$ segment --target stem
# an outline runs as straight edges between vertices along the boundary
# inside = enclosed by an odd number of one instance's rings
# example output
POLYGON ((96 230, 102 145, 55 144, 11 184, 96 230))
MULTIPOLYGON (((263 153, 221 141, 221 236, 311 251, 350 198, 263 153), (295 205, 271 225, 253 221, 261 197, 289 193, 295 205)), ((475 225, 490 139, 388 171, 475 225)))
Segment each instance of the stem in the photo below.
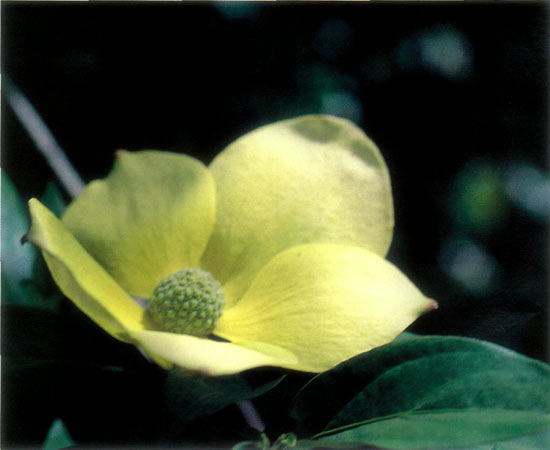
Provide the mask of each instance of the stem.
POLYGON ((51 168, 69 195, 73 198, 79 195, 84 188, 85 184, 80 176, 71 164, 64 152, 40 115, 20 89, 13 83, 9 77, 4 74, 3 77, 2 90, 7 102, 20 122, 31 138, 37 148, 44 157, 51 168))
POLYGON ((251 428, 261 432, 265 431, 265 425, 259 413, 250 400, 245 400, 236 402, 236 404, 240 410, 247 423, 251 428))

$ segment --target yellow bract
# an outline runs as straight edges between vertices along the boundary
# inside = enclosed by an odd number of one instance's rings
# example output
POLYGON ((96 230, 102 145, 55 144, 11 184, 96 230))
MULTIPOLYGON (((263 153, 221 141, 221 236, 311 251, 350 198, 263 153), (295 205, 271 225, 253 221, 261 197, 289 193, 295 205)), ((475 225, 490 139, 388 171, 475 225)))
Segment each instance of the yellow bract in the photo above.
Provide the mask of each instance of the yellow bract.
POLYGON ((183 268, 197 267, 210 237, 215 222, 215 185, 209 171, 202 163, 190 157, 166 152, 144 151, 137 154, 119 150, 114 168, 107 178, 90 183, 81 196, 70 205, 63 217, 63 223, 85 248, 111 275, 126 290, 132 295, 147 298, 162 279, 183 268))
POLYGON ((147 316, 145 312, 90 255, 54 215, 36 199, 31 199, 29 203, 32 220, 31 228, 27 236, 29 240, 39 246, 55 281, 66 296, 70 298, 80 309, 112 335, 120 340, 129 341, 126 331, 130 329, 137 329, 146 327, 147 316))
POLYGON ((260 271, 238 304, 222 315, 216 333, 225 338, 236 341, 246 339, 273 342, 293 352, 298 358, 302 370, 318 372, 371 348, 382 345, 394 339, 396 330, 405 328, 430 306, 418 289, 397 269, 384 259, 364 248, 330 244, 307 244, 293 247, 277 255, 260 271))
POLYGON ((350 122, 329 116, 306 116, 262 127, 246 135, 227 147, 208 168, 191 157, 165 152, 119 152, 114 169, 105 180, 92 182, 70 206, 60 221, 34 198, 30 203, 32 222, 29 239, 41 249, 57 285, 80 309, 115 338, 141 346, 162 368, 177 366, 213 375, 229 374, 264 365, 316 372, 326 370, 346 359, 390 341, 435 302, 425 298, 400 271, 383 259, 392 238, 393 212, 388 171, 376 146, 350 122), (132 296, 148 298, 160 280, 181 269, 199 267, 211 273, 224 286, 227 307, 213 333, 231 342, 222 342, 158 330, 132 296))
POLYGON ((238 139, 217 156, 210 166, 217 188, 217 215, 213 234, 201 264, 222 282, 230 303, 241 297, 259 270, 275 255, 292 246, 306 243, 327 242, 362 246, 384 257, 390 245, 393 228, 393 207, 388 171, 376 146, 357 127, 345 120, 323 116, 308 116, 262 127, 238 139))

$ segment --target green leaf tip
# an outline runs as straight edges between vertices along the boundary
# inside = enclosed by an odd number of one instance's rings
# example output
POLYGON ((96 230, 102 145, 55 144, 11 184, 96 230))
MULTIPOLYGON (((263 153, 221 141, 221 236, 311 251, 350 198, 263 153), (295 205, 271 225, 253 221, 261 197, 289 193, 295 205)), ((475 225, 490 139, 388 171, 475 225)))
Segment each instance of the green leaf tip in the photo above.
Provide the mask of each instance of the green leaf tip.
POLYGON ((47 434, 46 439, 43 445, 43 450, 54 450, 61 449, 73 446, 75 443, 69 433, 64 424, 62 420, 58 418, 54 420, 49 429, 47 434))

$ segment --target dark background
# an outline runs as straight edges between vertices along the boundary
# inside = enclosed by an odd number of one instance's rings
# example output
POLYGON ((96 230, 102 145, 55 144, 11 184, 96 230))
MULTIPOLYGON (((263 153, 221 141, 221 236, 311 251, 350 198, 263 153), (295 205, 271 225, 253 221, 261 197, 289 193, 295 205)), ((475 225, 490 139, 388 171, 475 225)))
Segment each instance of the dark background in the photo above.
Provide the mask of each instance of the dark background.
MULTIPOLYGON (((27 4, 2 2, 2 73, 9 75, 35 105, 86 182, 107 175, 116 149, 163 149, 188 153, 207 162, 236 137, 260 125, 306 113, 328 113, 350 118, 379 145, 390 169, 396 212, 396 231, 389 257, 429 296, 439 301, 440 309, 421 318, 410 330, 424 334, 452 334, 486 339, 538 359, 547 359, 548 242, 547 229, 550 212, 550 183, 548 175, 548 4, 323 4, 111 4, 107 5, 27 4)), ((2 156, 4 169, 25 199, 41 195, 53 175, 3 100, 2 107, 2 156)), ((47 420, 33 416, 35 431, 23 429, 8 436, 14 444, 39 438, 47 420)), ((15 403, 24 402, 25 383, 7 387, 15 403)), ((11 411, 10 431, 17 428, 30 412, 11 411)), ((100 344, 106 342, 90 327, 91 336, 100 344)))

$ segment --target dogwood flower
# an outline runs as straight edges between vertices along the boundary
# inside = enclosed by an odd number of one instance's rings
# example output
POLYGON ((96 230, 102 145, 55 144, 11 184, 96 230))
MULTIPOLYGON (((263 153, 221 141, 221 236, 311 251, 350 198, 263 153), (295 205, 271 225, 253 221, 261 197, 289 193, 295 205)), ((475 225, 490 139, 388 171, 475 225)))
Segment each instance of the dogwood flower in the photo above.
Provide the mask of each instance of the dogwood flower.
POLYGON ((114 169, 105 179, 91 182, 82 194, 71 203, 60 221, 36 199, 29 200, 32 222, 28 239, 41 249, 52 276, 63 293, 104 330, 118 340, 139 346, 166 370, 175 366, 212 375, 229 374, 260 366, 273 366, 318 373, 362 352, 390 342, 422 313, 435 307, 397 268, 384 259, 391 241, 393 226, 393 208, 388 171, 376 145, 351 123, 336 117, 311 115, 267 125, 241 137, 219 154, 208 167, 190 156, 160 151, 118 152, 114 169), (187 321, 202 320, 210 327, 184 335, 187 321), (189 307, 197 311, 184 314, 189 307), (215 309, 216 317, 207 316, 215 309))

